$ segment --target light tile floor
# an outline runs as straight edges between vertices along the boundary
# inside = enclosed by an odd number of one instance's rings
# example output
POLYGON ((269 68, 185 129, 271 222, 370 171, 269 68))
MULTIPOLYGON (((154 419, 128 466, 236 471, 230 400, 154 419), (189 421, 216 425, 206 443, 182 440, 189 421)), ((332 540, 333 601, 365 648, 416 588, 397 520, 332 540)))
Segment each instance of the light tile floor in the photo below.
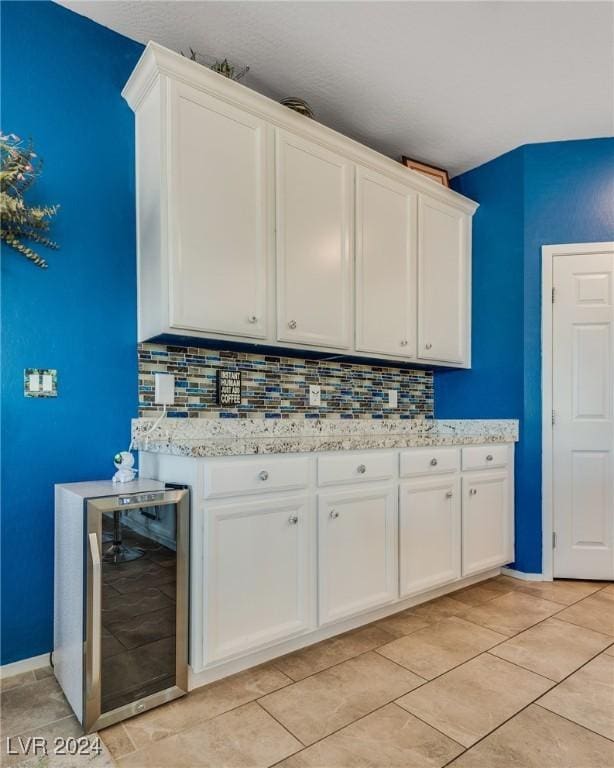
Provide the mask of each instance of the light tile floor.
POLYGON ((614 768, 614 585, 596 582, 529 583, 501 576, 414 608, 192 692, 188 696, 102 731, 103 753, 96 757, 40 757, 6 754, 7 736, 15 737, 78 735, 80 729, 49 670, 38 670, 3 680, 1 694, 2 766, 78 768, 82 766, 132 768, 342 768, 614 768))

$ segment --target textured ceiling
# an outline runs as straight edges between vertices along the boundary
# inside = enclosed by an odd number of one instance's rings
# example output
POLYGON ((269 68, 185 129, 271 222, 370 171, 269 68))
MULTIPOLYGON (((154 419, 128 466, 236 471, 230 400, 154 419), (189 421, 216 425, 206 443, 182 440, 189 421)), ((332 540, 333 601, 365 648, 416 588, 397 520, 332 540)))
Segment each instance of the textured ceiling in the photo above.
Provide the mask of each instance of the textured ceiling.
POLYGON ((146 42, 150 39, 177 51, 190 48, 251 65, 245 84, 276 99, 293 94, 307 99, 318 120, 390 156, 405 154, 440 165, 456 174, 525 143, 612 135, 614 128, 614 4, 607 2, 201 2, 63 0, 63 5, 137 41, 146 42))

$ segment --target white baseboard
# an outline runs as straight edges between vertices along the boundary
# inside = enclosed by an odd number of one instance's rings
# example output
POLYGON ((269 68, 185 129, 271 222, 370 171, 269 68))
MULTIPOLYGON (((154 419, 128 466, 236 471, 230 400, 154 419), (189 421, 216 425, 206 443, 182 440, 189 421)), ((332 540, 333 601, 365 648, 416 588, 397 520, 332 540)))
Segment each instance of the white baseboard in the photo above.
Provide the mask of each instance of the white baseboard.
POLYGON ((508 576, 519 579, 529 581, 542 581, 547 580, 542 573, 527 573, 523 572, 513 569, 505 567, 501 569, 501 573, 508 576))
POLYGON ((18 674, 49 666, 49 653, 45 653, 37 656, 6 664, 0 667, 0 679, 11 677, 18 674))

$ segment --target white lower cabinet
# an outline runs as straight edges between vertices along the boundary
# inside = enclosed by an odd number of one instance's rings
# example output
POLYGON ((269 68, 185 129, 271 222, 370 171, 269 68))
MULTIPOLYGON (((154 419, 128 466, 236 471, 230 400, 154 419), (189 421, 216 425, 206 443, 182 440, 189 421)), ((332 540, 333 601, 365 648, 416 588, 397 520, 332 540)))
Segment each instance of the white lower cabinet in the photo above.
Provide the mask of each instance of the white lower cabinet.
POLYGON ((461 577, 461 509, 458 476, 453 474, 425 480, 417 480, 401 483, 399 513, 399 551, 400 595, 406 597, 452 582, 461 577))
POLYGON ((143 475, 188 484, 192 490, 190 633, 190 661, 193 672, 210 681, 377 618, 397 604, 399 609, 437 589, 440 594, 455 588, 460 579, 488 573, 514 560, 513 444, 480 446, 379 449, 296 455, 245 456, 201 459, 143 453, 140 458, 143 475))
POLYGON ((318 512, 319 600, 319 624, 327 624, 396 600, 398 596, 397 582, 397 511, 395 487, 388 484, 380 486, 362 487, 358 489, 319 494, 318 512))
POLYGON ((241 655, 314 628, 315 624, 315 537, 313 504, 308 496, 268 497, 253 501, 205 506, 204 555, 205 624, 203 657, 206 664, 241 655))
POLYGON ((513 541, 513 515, 510 485, 511 480, 507 471, 487 470, 465 474, 462 479, 463 494, 462 505, 462 548, 463 576, 468 576, 484 570, 511 562, 514 558, 513 541))

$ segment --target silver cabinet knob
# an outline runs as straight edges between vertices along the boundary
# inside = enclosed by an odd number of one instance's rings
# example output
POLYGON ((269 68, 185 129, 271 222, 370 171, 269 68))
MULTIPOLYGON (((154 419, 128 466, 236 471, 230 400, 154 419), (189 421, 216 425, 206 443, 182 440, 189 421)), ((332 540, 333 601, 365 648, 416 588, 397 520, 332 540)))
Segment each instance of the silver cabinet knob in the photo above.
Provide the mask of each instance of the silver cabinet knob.
POLYGON ((290 320, 288 323, 288 327, 291 329, 296 329, 297 325, 296 321, 294 320, 290 320))
POLYGON ((476 488, 472 488, 469 490, 469 494, 473 496, 477 494, 477 490, 476 488))
POLYGON ((366 471, 366 467, 364 464, 360 464, 357 468, 357 472, 360 474, 364 474, 366 471))
POLYGON ((403 340, 400 342, 401 346, 406 346, 408 345, 408 341, 407 340, 403 340))
POLYGON ((265 470, 263 470, 259 472, 258 476, 261 481, 265 481, 268 479, 269 475, 269 473, 265 470))
POLYGON ((288 521, 290 525, 294 525, 298 523, 298 516, 296 515, 291 515, 288 520, 288 521))
POLYGON ((426 349, 429 350, 432 348, 432 344, 431 343, 427 343, 425 346, 426 349))
POLYGON ((332 509, 329 514, 330 518, 334 520, 338 518, 340 514, 339 512, 334 509, 332 509))
POLYGON ((446 494, 446 498, 452 498, 453 496, 453 492, 451 491, 447 491, 446 494))
POLYGON ((433 466, 437 466, 438 462, 437 458, 432 458, 430 462, 430 465, 433 466))
POLYGON ((248 320, 250 324, 254 324, 256 323, 258 319, 257 317, 258 316, 252 315, 248 318, 248 320))
POLYGON ((494 458, 492 454, 488 454, 486 457, 486 461, 491 462, 489 461, 493 461, 493 457, 494 458))

